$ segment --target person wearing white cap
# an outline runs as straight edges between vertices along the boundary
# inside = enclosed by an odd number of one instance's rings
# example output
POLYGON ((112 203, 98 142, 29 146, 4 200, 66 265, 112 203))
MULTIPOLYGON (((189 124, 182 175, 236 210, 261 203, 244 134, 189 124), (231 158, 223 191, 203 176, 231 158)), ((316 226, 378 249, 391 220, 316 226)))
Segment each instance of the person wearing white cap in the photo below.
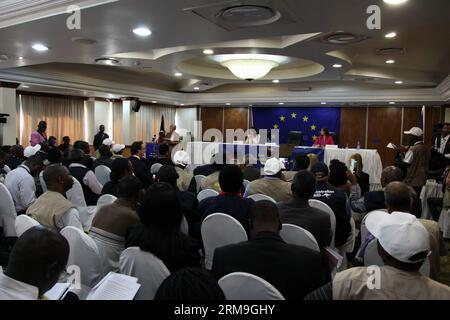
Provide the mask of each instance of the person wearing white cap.
POLYGON ((93 145, 96 151, 102 144, 105 139, 109 138, 109 136, 106 132, 105 134, 105 127, 103 124, 99 126, 99 131, 94 137, 93 145))
POLYGON ((254 194, 264 194, 273 198, 277 202, 288 201, 292 200, 291 183, 285 181, 281 178, 282 174, 282 169, 285 169, 285 167, 281 160, 273 157, 267 160, 264 166, 263 173, 264 171, 264 177, 250 182, 246 188, 244 196, 247 197, 254 194))
POLYGON ((102 145, 107 145, 105 146, 111 147, 114 143, 114 141, 108 138, 106 139, 104 139, 102 143, 102 145))
POLYGON ((31 157, 32 156, 37 155, 35 154, 41 150, 41 145, 39 144, 34 145, 36 146, 27 146, 24 150, 24 157, 27 158, 31 157))
POLYGON ((111 149, 113 153, 113 156, 111 157, 113 160, 117 158, 123 158, 123 155, 122 155, 124 148, 125 150, 125 145, 123 144, 113 144, 111 149))
POLYGON ((414 127, 403 133, 408 136, 408 143, 409 147, 404 158, 403 163, 407 169, 407 174, 405 179, 405 183, 413 187, 419 197, 422 189, 422 188, 426 183, 428 176, 428 170, 430 158, 430 148, 424 145, 423 138, 423 129, 416 127, 414 127))
POLYGON ((385 266, 375 267, 360 267, 352 268, 336 274, 332 284, 333 300, 347 300, 351 299, 358 300, 380 299, 393 300, 450 300, 450 287, 439 283, 423 275, 418 272, 430 253, 430 245, 428 232, 414 215, 399 212, 394 214, 378 211, 370 214, 366 219, 367 228, 377 240, 378 252, 385 266))
POLYGON ((196 184, 192 174, 185 170, 186 166, 190 163, 190 159, 189 155, 186 151, 178 150, 174 155, 172 160, 174 164, 177 175, 178 173, 177 186, 180 191, 190 191, 196 194, 196 184))

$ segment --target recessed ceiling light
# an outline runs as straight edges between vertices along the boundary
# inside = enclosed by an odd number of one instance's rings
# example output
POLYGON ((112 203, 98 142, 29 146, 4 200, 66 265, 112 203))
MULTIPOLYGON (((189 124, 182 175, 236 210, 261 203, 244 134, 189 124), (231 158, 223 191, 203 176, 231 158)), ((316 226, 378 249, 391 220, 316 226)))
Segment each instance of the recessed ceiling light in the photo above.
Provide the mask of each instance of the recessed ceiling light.
POLYGON ((271 81, 274 83, 278 83, 281 81, 276 79, 271 81))
POLYGON ((231 103, 226 103, 227 106, 231 105, 231 103))
POLYGON ((30 86, 26 85, 21 85, 21 88, 30 88, 30 86))
POLYGON ((387 3, 385 4, 394 5, 398 5, 406 3, 409 0, 383 0, 383 2, 387 3))
POLYGON ((334 64, 333 67, 336 68, 340 68, 343 66, 340 64, 334 64))
POLYGON ((200 88, 199 87, 195 87, 192 89, 196 90, 200 90, 200 88))
POLYGON ((210 55, 214 53, 215 52, 211 49, 207 49, 203 50, 203 53, 207 55, 210 55))
POLYGON ((277 103, 280 105, 284 105, 284 103, 282 102, 277 103))
POLYGON ((254 105, 250 104, 247 106, 251 107, 254 105))
POLYGON ((152 101, 153 104, 154 102, 154 104, 158 102, 156 101, 152 101))
POLYGON ((395 84, 399 84, 397 85, 403 84, 403 81, 395 81, 395 84))
POLYGON ((115 65, 119 64, 119 60, 112 58, 98 58, 94 60, 96 61, 94 62, 101 64, 111 65, 115 65))
POLYGON ((139 27, 134 29, 133 28, 133 33, 137 35, 142 37, 151 35, 152 34, 151 30, 146 27, 139 27))
POLYGON ((397 103, 395 102, 389 102, 390 105, 395 105, 397 103))
POLYGON ((395 62, 395 60, 391 59, 387 60, 384 62, 387 64, 394 64, 395 62))
POLYGON ((184 106, 186 104, 182 103, 181 102, 180 106, 184 106))
POLYGON ((324 102, 321 102, 322 105, 326 105, 328 103, 324 102))
POLYGON ((49 50, 49 48, 43 44, 39 43, 37 43, 33 45, 32 48, 37 51, 42 52, 49 50))
POLYGON ((387 33, 385 36, 385 38, 395 38, 397 34, 394 32, 389 32, 391 33, 387 33))
POLYGON ((19 60, 23 60, 25 58, 21 56, 20 56, 16 59, 19 60))
POLYGON ((180 77, 183 75, 183 74, 179 72, 177 72, 173 74, 175 75, 173 76, 180 77))

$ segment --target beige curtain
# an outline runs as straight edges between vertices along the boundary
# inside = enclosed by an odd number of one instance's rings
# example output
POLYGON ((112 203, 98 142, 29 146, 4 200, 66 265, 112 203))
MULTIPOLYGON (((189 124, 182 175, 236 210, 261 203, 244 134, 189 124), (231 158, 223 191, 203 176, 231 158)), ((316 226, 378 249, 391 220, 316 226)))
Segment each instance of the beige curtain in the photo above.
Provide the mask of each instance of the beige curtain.
POLYGON ((136 136, 137 140, 141 140, 145 142, 151 142, 153 137, 158 135, 160 128, 161 121, 161 117, 164 116, 165 130, 168 131, 170 125, 175 124, 175 120, 176 108, 172 106, 162 105, 150 105, 142 104, 140 111, 136 115, 136 136))
POLYGON ((28 95, 19 95, 19 114, 16 116, 19 118, 20 142, 23 145, 29 145, 31 133, 37 128, 39 121, 43 120, 47 122, 47 136, 55 136, 59 143, 63 136, 69 136, 72 143, 78 140, 83 140, 85 127, 84 120, 84 101, 82 98, 62 97, 48 97, 28 95))
POLYGON ((119 102, 115 101, 112 108, 113 112, 113 134, 115 143, 120 144, 122 144, 123 134, 123 107, 122 102, 119 102))

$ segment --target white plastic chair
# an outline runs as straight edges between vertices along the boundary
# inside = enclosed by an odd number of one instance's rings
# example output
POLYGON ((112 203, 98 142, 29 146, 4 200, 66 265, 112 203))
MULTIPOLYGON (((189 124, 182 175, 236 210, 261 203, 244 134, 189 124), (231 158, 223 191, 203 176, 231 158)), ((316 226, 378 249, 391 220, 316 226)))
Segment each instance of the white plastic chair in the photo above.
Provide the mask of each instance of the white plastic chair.
POLYGON ((39 175, 40 184, 43 192, 45 193, 47 191, 47 187, 45 181, 43 177, 43 171, 41 171, 39 175))
POLYGON ((119 265, 120 273, 139 278, 138 282, 141 286, 135 297, 135 300, 152 300, 162 282, 171 274, 162 261, 151 253, 143 251, 138 247, 129 247, 123 251, 120 257, 119 265))
POLYGON ((110 181, 110 177, 111 169, 104 165, 100 165, 95 168, 95 175, 100 184, 104 185, 108 182, 110 181))
POLYGON ((272 197, 262 194, 254 194, 247 197, 251 199, 252 199, 256 202, 265 200, 270 201, 274 203, 276 203, 276 202, 272 197))
MULTIPOLYGON (((379 266, 383 266, 385 264, 384 263, 378 253, 377 246, 377 239, 373 239, 367 246, 364 253, 364 265, 367 266, 375 265, 379 266)), ((430 263, 429 258, 428 256, 419 270, 420 273, 425 276, 429 277, 430 275, 430 263)))
POLYGON ((332 235, 332 239, 330 245, 331 248, 335 247, 335 241, 336 223, 336 219, 335 215, 333 211, 328 205, 323 202, 319 200, 314 199, 310 199, 308 204, 312 207, 319 209, 329 214, 330 218, 331 227, 332 235))
POLYGON ((74 265, 80 267, 81 287, 82 288, 73 290, 81 300, 85 299, 90 290, 101 280, 102 272, 102 266, 100 254, 97 246, 94 240, 78 228, 71 226, 63 228, 60 232, 67 240, 70 247, 70 252, 67 266, 74 265))
POLYGON ((296 225, 290 224, 283 224, 280 233, 281 238, 287 243, 306 247, 316 251, 320 253, 320 249, 316 239, 309 231, 303 228, 296 225))
POLYGON ((378 209, 380 210, 375 210, 370 212, 366 214, 362 220, 360 225, 361 241, 363 243, 367 237, 369 232, 368 231, 365 222, 367 217, 373 212, 377 212, 381 211, 383 212, 387 212, 387 210, 385 209, 378 209))
POLYGON ((196 184, 197 193, 199 193, 201 189, 201 187, 202 181, 207 177, 203 175, 198 175, 194 176, 194 177, 196 184))
POLYGON ((250 185, 250 181, 245 179, 243 181, 243 187, 245 191, 248 185, 249 183, 250 185))
POLYGON ((80 183, 76 178, 72 177, 73 179, 73 185, 71 189, 66 192, 67 199, 72 202, 72 203, 78 207, 87 207, 82 187, 80 183))
POLYGON ((3 235, 6 237, 16 237, 15 222, 17 215, 12 197, 9 191, 6 186, 2 183, 0 183, 0 224, 3 228, 3 235))
POLYGON ((275 287, 265 280, 255 275, 242 272, 235 272, 222 277, 218 282, 219 286, 221 287, 227 300, 286 300, 283 296, 275 287))
POLYGON ((205 265, 206 269, 211 270, 213 261, 214 252, 216 248, 231 244, 237 243, 248 240, 246 232, 240 222, 231 216, 223 213, 215 213, 206 217, 202 223, 201 228, 201 234, 204 246, 205 254, 205 265))
POLYGON ((206 189, 201 191, 197 194, 197 199, 199 202, 207 198, 213 197, 219 195, 219 194, 216 190, 210 189, 206 189))
POLYGON ((18 237, 19 237, 25 232, 29 229, 35 226, 40 225, 40 223, 34 219, 26 215, 18 215, 15 221, 15 229, 17 236, 18 237))
POLYGON ((101 207, 112 203, 116 201, 117 199, 118 198, 114 196, 109 194, 105 194, 101 196, 100 196, 97 202, 97 210, 101 208, 101 207))
POLYGON ((155 163, 151 166, 150 171, 152 175, 156 175, 159 171, 159 170, 163 165, 160 163, 155 163))

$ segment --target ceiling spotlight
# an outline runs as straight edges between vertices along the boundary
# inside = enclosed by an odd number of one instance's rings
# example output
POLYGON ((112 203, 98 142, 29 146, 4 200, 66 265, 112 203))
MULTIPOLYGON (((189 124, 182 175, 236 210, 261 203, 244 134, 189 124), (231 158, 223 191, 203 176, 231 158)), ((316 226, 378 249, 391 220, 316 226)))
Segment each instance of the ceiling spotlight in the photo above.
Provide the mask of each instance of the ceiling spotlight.
POLYGON ((30 88, 30 86, 26 85, 22 85, 19 87, 24 88, 30 88))
POLYGON ((281 81, 279 80, 272 80, 273 83, 279 83, 281 81))
POLYGON ((403 84, 403 81, 395 81, 395 85, 396 84, 400 85, 403 84))
POLYGON ((157 101, 152 101, 153 104, 157 103, 157 101))
POLYGON ((146 27, 139 27, 134 29, 133 28, 133 33, 139 36, 143 37, 148 36, 152 34, 151 30, 146 27))
POLYGON ((23 60, 25 58, 21 56, 20 56, 16 59, 19 60, 23 60))
POLYGON ((340 68, 343 66, 340 64, 334 64, 333 67, 336 68, 340 68))
POLYGON ((385 38, 394 38, 398 35, 394 32, 389 32, 391 33, 387 33, 385 36, 385 38))
POLYGON ((326 105, 328 103, 324 102, 321 102, 322 105, 326 105))
POLYGON ((183 74, 179 72, 177 72, 173 74, 175 75, 173 76, 180 77, 183 75, 183 74))
POLYGON ((254 105, 250 104, 247 106, 251 107, 254 105))
POLYGON ((112 58, 98 58, 94 60, 96 61, 94 62, 101 64, 110 65, 114 65, 119 64, 119 60, 112 58))
POLYGON ((49 50, 49 48, 43 44, 39 43, 37 43, 32 46, 33 49, 39 52, 43 52, 49 50))
POLYGON ((195 87, 192 89, 196 90, 200 90, 200 88, 199 87, 195 87))
POLYGON ((186 104, 182 103, 181 102, 180 106, 184 106, 186 104))
POLYGON ((390 105, 395 105, 397 103, 395 102, 389 102, 390 105))
POLYGON ((409 0, 383 0, 383 2, 387 3, 385 4, 394 5, 398 5, 406 3, 409 0))
POLYGON ((204 52, 203 53, 207 55, 211 55, 215 52, 211 49, 206 49, 202 51, 204 52))
POLYGON ((394 64, 395 62, 395 60, 389 59, 390 60, 386 60, 385 63, 388 64, 394 64))
POLYGON ((231 105, 231 103, 226 103, 227 106, 231 105))
POLYGON ((281 105, 284 105, 284 102, 280 102, 277 104, 281 105))

